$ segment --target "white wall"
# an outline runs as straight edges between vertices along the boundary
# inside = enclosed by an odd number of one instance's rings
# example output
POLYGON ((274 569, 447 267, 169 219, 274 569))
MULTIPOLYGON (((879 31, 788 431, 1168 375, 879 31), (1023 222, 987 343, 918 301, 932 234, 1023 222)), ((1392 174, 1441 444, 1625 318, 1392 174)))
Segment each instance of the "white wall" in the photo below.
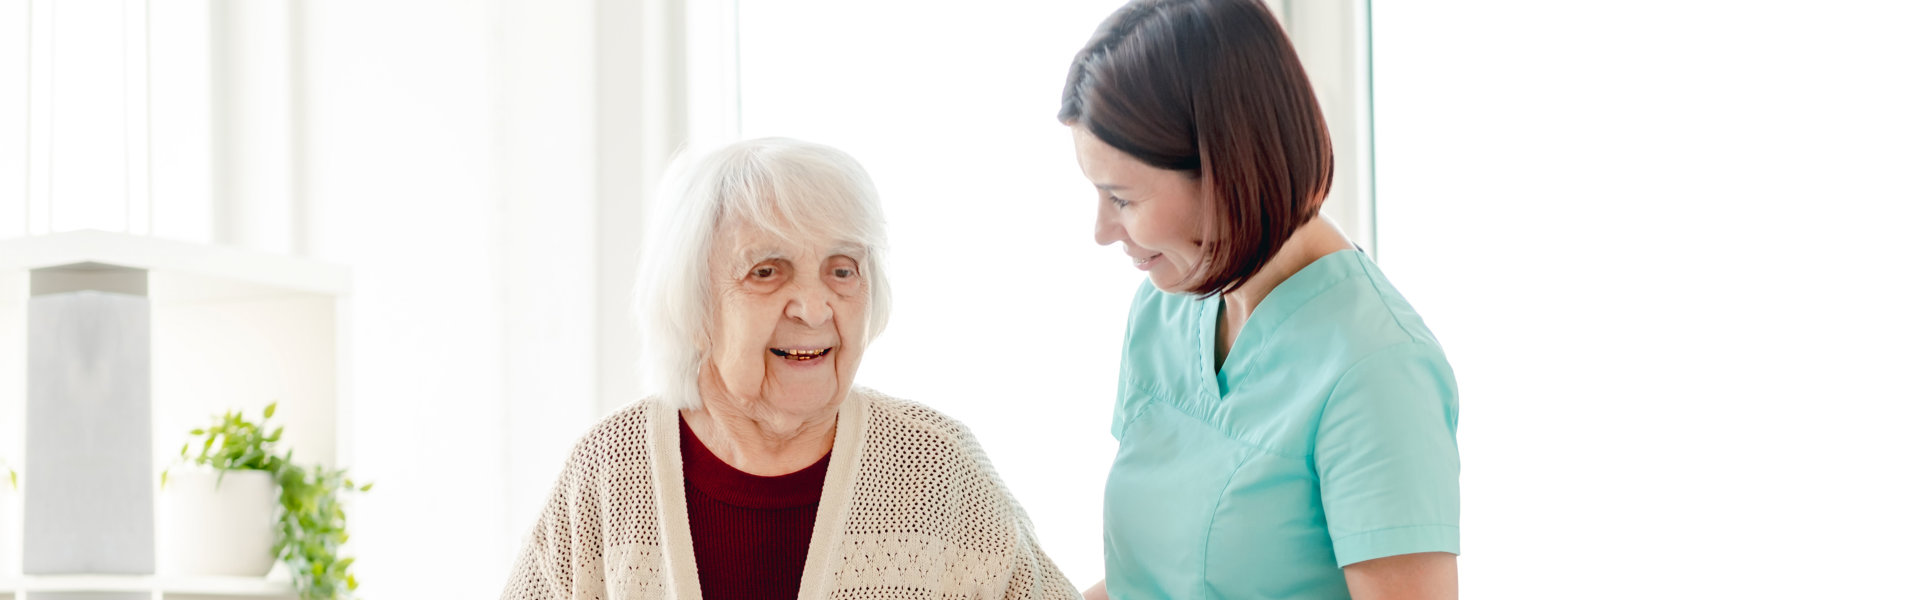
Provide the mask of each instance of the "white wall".
POLYGON ((7 47, 0 55, 0 134, 9 148, 0 153, 0 236, 94 228, 145 232, 147 223, 146 61, 146 5, 112 0, 19 0, 0 8, 0 31, 6 32, 7 47))
POLYGON ((581 2, 384 0, 306 3, 306 182, 312 217, 307 232, 314 256, 353 267, 355 291, 351 304, 352 468, 376 487, 354 505, 356 567, 368 598, 490 597, 498 594, 511 560, 571 444, 594 418, 594 185, 591 3, 581 2))
MULTIPOLYGON (((30 132, 29 99, 25 92, 30 75, 28 47, 24 44, 0 44, 0 140, 25 140, 30 132)), ((29 149, 25 143, 0 143, 0 237, 23 235, 28 231, 29 149)), ((25 39, 32 30, 30 2, 10 2, 0 5, 0 35, 8 39, 25 39)))
POLYGON ((1350 240, 1368 252, 1375 247, 1372 105, 1369 10, 1372 3, 1367 0, 1268 0, 1268 4, 1282 19, 1288 35, 1308 75, 1328 127, 1334 150, 1334 179, 1320 214, 1337 224, 1350 240))
MULTIPOLYGON (((0 44, 0 138, 8 142, 0 145, 0 237, 94 228, 207 242, 210 236, 212 189, 213 56, 258 56, 274 48, 255 45, 242 52, 210 53, 214 27, 209 0, 154 3, 113 0, 19 0, 0 7, 0 32, 9 43, 0 44)), ((268 137, 289 121, 283 113, 251 124, 268 137)), ((268 82, 249 72, 255 88, 268 82)), ((238 172, 260 171, 258 163, 238 172)), ((258 2, 262 8, 285 2, 258 2)))
MULTIPOLYGON (((215 49, 213 7, 217 0, 170 0, 152 4, 148 16, 148 57, 149 164, 151 232, 154 236, 193 242, 213 242, 218 191, 228 188, 217 181, 215 128, 225 120, 216 117, 215 73, 222 72, 211 58, 215 49)), ((289 81, 260 82, 264 85, 280 84, 283 101, 289 81)), ((288 223, 276 228, 282 239, 287 238, 288 223)), ((289 143, 282 134, 280 144, 289 143)), ((287 160, 283 149, 278 157, 287 160)), ((236 115, 220 112, 230 119, 236 115)), ((253 41, 272 43, 255 37, 253 41)))
POLYGON ((643 246, 645 199, 654 189, 665 165, 688 137, 691 92, 688 88, 687 9, 683 0, 625 0, 600 2, 594 15, 595 79, 595 152, 597 192, 597 342, 599 411, 604 414, 632 402, 643 385, 640 362, 640 341, 633 326, 633 299, 636 269, 643 246))
POLYGON ((507 440, 499 223, 491 181, 492 112, 487 13, 450 2, 313 2, 307 6, 309 91, 308 194, 315 209, 309 231, 314 256, 353 267, 356 291, 351 303, 352 456, 346 457, 357 479, 375 482, 374 491, 351 506, 358 577, 368 598, 477 597, 498 589, 483 577, 448 577, 492 563, 508 541, 500 524, 508 518, 499 455, 507 440))
POLYGON ((502 218, 500 254, 504 321, 507 443, 505 448, 508 536, 516 545, 544 504, 567 451, 599 413, 595 347, 601 335, 632 335, 617 323, 604 326, 596 317, 596 216, 596 58, 593 1, 506 0, 496 2, 494 93, 498 127, 495 134, 494 181, 502 218))
POLYGON ((1743 3, 1696 1, 1583 3, 1475 0, 1439 3, 1375 3, 1380 250, 1382 266, 1431 324, 1456 368, 1462 394, 1460 441, 1464 461, 1463 598, 1880 597, 1911 594, 1920 507, 1917 361, 1919 241, 1910 230, 1920 215, 1920 120, 1913 4, 1868 1, 1743 3))

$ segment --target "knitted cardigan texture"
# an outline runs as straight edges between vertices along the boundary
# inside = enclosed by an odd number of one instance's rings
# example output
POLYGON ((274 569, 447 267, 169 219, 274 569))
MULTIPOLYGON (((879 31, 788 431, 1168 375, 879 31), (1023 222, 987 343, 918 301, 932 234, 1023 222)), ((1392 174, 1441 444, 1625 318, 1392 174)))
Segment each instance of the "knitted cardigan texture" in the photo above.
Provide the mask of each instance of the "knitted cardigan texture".
MULTIPOLYGON (((835 439, 800 586, 802 599, 1068 599, 1080 596, 1038 545, 1030 522, 996 474, 980 446, 964 425, 925 406, 856 387, 839 409, 835 439)), ((650 398, 626 408, 602 421, 576 444, 545 507, 524 546, 501 598, 512 600, 556 600, 697 599, 701 595, 687 519, 677 414, 650 398)))

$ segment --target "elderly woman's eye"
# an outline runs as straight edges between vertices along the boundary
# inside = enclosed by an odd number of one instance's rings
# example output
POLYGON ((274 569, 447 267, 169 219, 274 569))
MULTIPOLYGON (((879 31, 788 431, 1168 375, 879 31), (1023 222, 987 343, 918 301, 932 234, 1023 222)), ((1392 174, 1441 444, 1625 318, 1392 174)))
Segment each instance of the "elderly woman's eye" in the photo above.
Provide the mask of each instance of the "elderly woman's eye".
POLYGON ((763 279, 770 278, 775 275, 776 271, 773 267, 767 266, 763 266, 754 269, 751 273, 753 277, 763 279))
POLYGON ((851 278, 857 275, 857 271, 852 268, 844 267, 833 269, 834 276, 841 278, 851 278))

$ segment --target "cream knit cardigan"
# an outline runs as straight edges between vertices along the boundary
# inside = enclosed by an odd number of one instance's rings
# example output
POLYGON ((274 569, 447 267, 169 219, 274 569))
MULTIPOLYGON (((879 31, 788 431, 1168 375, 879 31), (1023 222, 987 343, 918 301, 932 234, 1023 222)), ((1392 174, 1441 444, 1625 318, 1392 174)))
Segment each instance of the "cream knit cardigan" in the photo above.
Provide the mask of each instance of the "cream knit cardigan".
MULTIPOLYGON (((835 439, 801 581, 800 599, 1080 598, 1078 593, 1037 545, 1030 522, 999 479, 974 437, 962 424, 924 406, 855 387, 839 410, 835 439)), ((575 446, 547 505, 526 542, 502 598, 515 600, 700 598, 700 592, 686 509, 677 413, 650 399, 631 406, 602 421, 575 446)))

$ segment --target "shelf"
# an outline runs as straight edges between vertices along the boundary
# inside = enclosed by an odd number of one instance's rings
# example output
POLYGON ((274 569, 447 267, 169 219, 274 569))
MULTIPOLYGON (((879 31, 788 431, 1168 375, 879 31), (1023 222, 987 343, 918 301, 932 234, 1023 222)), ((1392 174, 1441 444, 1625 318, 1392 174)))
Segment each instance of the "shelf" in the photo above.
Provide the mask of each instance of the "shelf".
POLYGON ((0 594, 25 592, 29 594, 59 592, 158 592, 162 594, 173 594, 207 596, 267 597, 292 596, 296 593, 290 581, 253 577, 194 577, 127 575, 34 575, 0 581, 0 594))
POLYGON ((0 270, 24 270, 87 263, 96 263, 151 270, 175 272, 305 292, 339 296, 350 292, 350 274, 346 268, 305 259, 236 248, 176 241, 148 236, 88 230, 0 239, 0 270))
MULTIPOLYGON (((146 380, 134 393, 144 396, 145 412, 129 429, 138 430, 143 419, 150 460, 126 460, 152 467, 134 485, 152 486, 194 429, 230 409, 257 419, 266 403, 279 402, 275 422, 285 427, 282 445, 297 450, 296 459, 335 468, 344 463, 348 403, 344 383, 350 270, 309 259, 243 249, 100 231, 76 231, 0 240, 0 452, 32 486, 54 481, 52 466, 34 478, 35 455, 24 444, 30 405, 42 397, 28 397, 31 360, 61 348, 27 334, 36 316, 72 297, 58 294, 64 283, 99 276, 103 265, 145 270, 147 310, 125 330, 144 332, 146 355, 137 358, 146 380), (51 280, 53 291, 34 297, 30 290, 51 280)), ((267 577, 184 577, 164 575, 19 575, 19 554, 33 555, 31 548, 5 555, 13 564, 0 566, 0 600, 49 600, 48 596, 106 594, 156 600, 290 600, 298 594, 282 568, 267 577)), ((120 514, 153 513, 160 496, 141 501, 128 500, 120 514)), ((160 534, 160 522, 137 524, 160 534)), ((13 505, 14 519, 21 519, 21 505, 13 505)), ((65 570, 85 570, 84 566, 68 564, 65 570)))

